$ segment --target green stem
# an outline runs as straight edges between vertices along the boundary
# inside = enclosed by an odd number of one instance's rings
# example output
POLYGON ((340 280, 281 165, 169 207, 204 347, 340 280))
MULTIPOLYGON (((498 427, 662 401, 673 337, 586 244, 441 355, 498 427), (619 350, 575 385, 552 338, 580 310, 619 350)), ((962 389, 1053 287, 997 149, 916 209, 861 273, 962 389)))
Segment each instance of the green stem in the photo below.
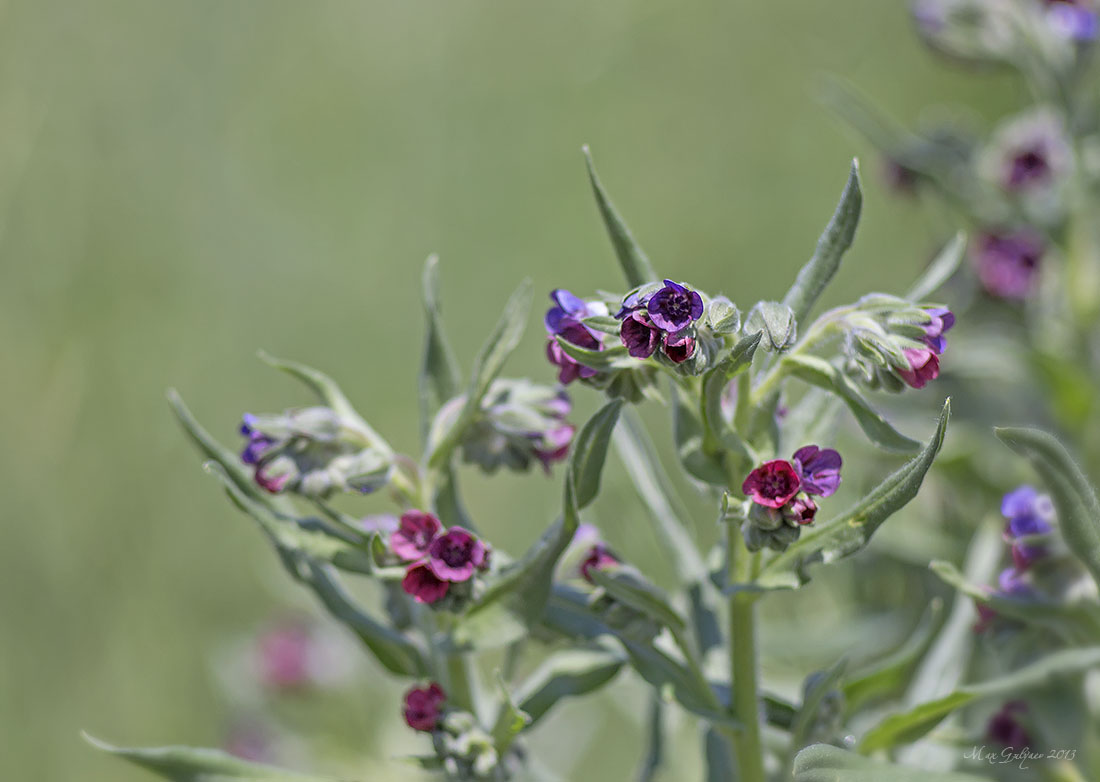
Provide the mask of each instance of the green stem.
POLYGON ((448 700, 473 714, 478 715, 477 707, 471 682, 471 673, 468 656, 460 653, 447 653, 445 657, 448 700))
MULTIPOLYGON (((833 309, 822 314, 810 327, 802 338, 786 355, 794 355, 807 352, 810 348, 815 347, 830 336, 828 328, 858 307, 848 306, 833 309)), ((755 386, 750 395, 746 395, 746 410, 757 410, 768 397, 778 390, 779 386, 786 376, 788 367, 781 357, 772 365, 755 386)), ((741 401, 739 393, 739 406, 741 401)))
MULTIPOLYGON (((755 602, 758 595, 749 591, 737 591, 730 596, 729 604, 731 676, 734 714, 742 725, 741 731, 735 736, 735 746, 740 782, 767 782, 764 770, 759 706, 757 654, 755 627, 755 602)), ((731 525, 727 530, 727 553, 732 583, 747 583, 754 567, 739 531, 731 525)))

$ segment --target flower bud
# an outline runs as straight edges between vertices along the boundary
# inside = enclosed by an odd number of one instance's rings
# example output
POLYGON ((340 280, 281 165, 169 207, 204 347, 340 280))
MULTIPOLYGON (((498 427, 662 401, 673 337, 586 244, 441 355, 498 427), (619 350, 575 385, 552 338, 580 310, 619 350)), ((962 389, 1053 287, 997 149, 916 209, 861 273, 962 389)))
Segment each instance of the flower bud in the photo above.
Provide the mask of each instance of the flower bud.
POLYGON ((775 301, 760 301, 747 314, 743 330, 747 334, 762 332, 762 346, 773 352, 782 351, 793 345, 797 338, 797 323, 793 312, 790 307, 775 301))

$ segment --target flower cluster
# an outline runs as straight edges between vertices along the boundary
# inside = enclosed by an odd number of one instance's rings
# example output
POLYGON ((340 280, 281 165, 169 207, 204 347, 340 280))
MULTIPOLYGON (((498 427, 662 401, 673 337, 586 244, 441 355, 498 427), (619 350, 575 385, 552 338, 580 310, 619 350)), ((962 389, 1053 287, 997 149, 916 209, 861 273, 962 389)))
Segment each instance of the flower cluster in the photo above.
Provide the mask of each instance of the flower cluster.
POLYGON ((402 581, 403 590, 421 603, 433 604, 443 599, 455 585, 468 584, 477 573, 488 569, 491 549, 468 530, 455 526, 443 531, 441 522, 432 514, 417 510, 409 510, 401 516, 399 527, 390 537, 390 550, 406 564, 406 573, 402 581))
POLYGON ((827 497, 835 493, 840 483, 841 455, 833 449, 822 449, 815 445, 807 445, 797 450, 791 460, 771 460, 752 470, 742 483, 742 492, 752 500, 752 506, 742 527, 742 531, 749 549, 755 551, 765 546, 782 551, 799 537, 801 527, 813 523, 818 509, 813 497, 827 497))
POLYGON ((919 389, 938 377, 940 372, 940 357, 947 347, 945 334, 955 325, 955 315, 944 307, 919 307, 897 297, 877 294, 862 298, 857 310, 844 318, 847 331, 844 347, 848 359, 846 370, 858 381, 869 388, 899 391, 906 386, 919 389))
POLYGON ((290 491, 311 497, 324 497, 336 491, 371 492, 388 484, 393 466, 392 456, 372 443, 368 435, 353 421, 348 420, 326 406, 290 410, 280 415, 243 415, 240 431, 248 440, 241 454, 242 462, 253 467, 255 482, 271 494, 290 491))
MULTIPOLYGON (((478 465, 489 474, 503 466, 516 471, 526 471, 536 460, 548 474, 550 466, 566 457, 576 429, 564 419, 572 410, 569 395, 562 390, 522 380, 497 380, 492 383, 482 403, 480 417, 463 433, 462 452, 464 461, 478 465)), ((452 413, 457 416, 465 402, 465 396, 452 401, 440 415, 441 421, 452 413)))
POLYGON ((620 339, 630 355, 639 359, 647 359, 659 350, 674 363, 683 363, 695 354, 696 340, 692 324, 703 316, 704 309, 703 300, 699 293, 671 280, 666 279, 663 286, 655 290, 650 287, 637 290, 627 296, 615 317, 622 321, 620 339))

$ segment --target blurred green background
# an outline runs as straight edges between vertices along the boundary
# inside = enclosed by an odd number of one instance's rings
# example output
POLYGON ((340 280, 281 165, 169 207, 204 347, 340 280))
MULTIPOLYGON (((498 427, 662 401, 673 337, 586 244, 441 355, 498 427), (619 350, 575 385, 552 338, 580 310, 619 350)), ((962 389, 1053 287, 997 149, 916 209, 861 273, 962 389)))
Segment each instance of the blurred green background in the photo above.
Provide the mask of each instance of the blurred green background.
MULTIPOLYGON (((272 411, 306 401, 300 389, 253 358, 257 348, 316 365, 337 377, 370 420, 402 450, 416 449, 415 375, 422 332, 418 299, 420 264, 431 251, 441 253, 445 316, 466 365, 518 280, 533 276, 540 298, 555 285, 580 291, 622 287, 583 173, 580 146, 589 143, 606 185, 661 271, 741 303, 781 295, 831 211, 852 155, 865 155, 866 207, 857 246, 830 295, 834 299, 905 284, 935 246, 928 213, 886 193, 877 159, 815 99, 815 86, 826 72, 846 77, 907 122, 926 106, 969 103, 980 111, 1010 105, 1014 84, 958 71, 932 58, 914 39, 903 2, 718 3, 695 0, 364 2, 0 0, 0 428, 4 535, 0 556, 0 778, 30 780, 138 780, 146 777, 88 749, 77 737, 82 728, 119 743, 220 745, 234 714, 211 669, 217 647, 298 601, 260 535, 224 501, 169 416, 163 390, 175 385, 206 425, 232 443, 242 410, 272 411)), ((573 779, 628 779, 639 757, 638 691, 625 679, 596 708, 568 706, 545 729, 543 751, 586 734, 573 779)), ((502 548, 518 551, 554 516, 558 483, 532 475, 467 480, 467 495, 484 531, 502 548)), ((398 717, 400 685, 371 668, 362 686, 346 695, 338 732, 372 758, 365 779, 406 773, 384 759, 420 746, 398 717)), ((650 537, 631 535, 630 491, 617 471, 592 519, 637 562, 657 561, 650 537)), ((551 381, 536 313, 508 372, 551 381)), ((592 408, 593 392, 576 389, 581 413, 592 408)))

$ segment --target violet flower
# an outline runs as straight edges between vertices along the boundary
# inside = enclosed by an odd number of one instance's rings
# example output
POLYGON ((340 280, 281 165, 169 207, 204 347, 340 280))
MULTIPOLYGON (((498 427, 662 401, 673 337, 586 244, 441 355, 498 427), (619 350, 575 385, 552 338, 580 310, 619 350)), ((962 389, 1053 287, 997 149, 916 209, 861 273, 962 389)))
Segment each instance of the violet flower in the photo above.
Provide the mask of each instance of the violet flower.
POLYGON ((1047 10, 1047 20, 1055 31, 1067 38, 1079 41, 1090 41, 1096 39, 1100 30, 1100 21, 1095 7, 1087 0, 1043 0, 1047 10))
POLYGON ((620 564, 620 562, 603 543, 598 543, 592 546, 585 558, 580 565, 579 570, 581 575, 587 582, 592 583, 593 581, 591 574, 591 570, 599 570, 620 564))
POLYGON ((703 303, 700 294, 666 278, 663 286, 648 299, 647 310, 652 322, 659 328, 670 333, 681 332, 703 315, 703 303))
POLYGON ((822 449, 815 445, 807 445, 795 452, 792 459, 793 467, 800 477, 801 489, 808 494, 824 497, 831 496, 837 489, 841 481, 840 472, 842 461, 840 454, 834 449, 822 449))
POLYGON ((1026 571, 1033 563, 1048 555, 1047 546, 1033 542, 1021 542, 1020 539, 1042 537, 1052 532, 1055 512, 1050 496, 1041 494, 1033 487, 1024 485, 1004 495, 1001 511, 1006 520, 1004 540, 1011 545, 1011 553, 1016 570, 1020 572, 1026 571))
POLYGON ((558 381, 566 385, 579 378, 590 378, 597 374, 596 370, 582 365, 564 351, 556 339, 555 334, 560 336, 567 341, 579 347, 591 350, 604 350, 604 344, 585 327, 578 323, 570 323, 561 327, 561 330, 550 335, 546 350, 549 361, 559 368, 558 381))
POLYGON ((1026 299, 1032 294, 1038 281, 1040 265, 1046 250, 1045 242, 1040 235, 1027 228, 1007 232, 985 233, 978 237, 972 254, 980 282, 987 292, 995 297, 1014 300, 1026 299))
POLYGON ((402 514, 399 527, 390 537, 390 547, 394 554, 406 562, 418 561, 428 555, 429 546, 441 530, 442 526, 438 518, 431 514, 420 510, 411 510, 402 514))
POLYGON ((430 542, 428 549, 429 558, 426 565, 435 577, 442 581, 455 583, 467 581, 473 576, 475 571, 487 567, 488 559, 488 549, 476 536, 461 527, 453 526, 430 542))
MULTIPOLYGON (((602 302, 587 302, 564 289, 556 289, 550 292, 550 298, 556 304, 548 310, 544 319, 545 326, 549 334, 562 334, 564 329, 574 325, 582 325, 587 331, 582 322, 585 318, 609 314, 607 308, 602 302)), ((589 330, 595 337, 599 336, 598 332, 593 332, 589 330)))
POLYGON ((439 725, 442 712, 442 707, 447 698, 445 691, 436 682, 432 682, 426 687, 410 689, 406 694, 404 700, 404 717, 407 724, 416 731, 433 732, 439 725))
POLYGON ((420 603, 431 604, 440 600, 447 594, 450 583, 437 577, 425 562, 418 562, 409 566, 401 583, 404 591, 420 603))
POLYGON ((624 318, 620 332, 620 339, 627 348, 630 356, 640 359, 647 359, 654 353, 661 344, 662 332, 652 321, 649 315, 644 311, 639 309, 630 313, 624 318))

